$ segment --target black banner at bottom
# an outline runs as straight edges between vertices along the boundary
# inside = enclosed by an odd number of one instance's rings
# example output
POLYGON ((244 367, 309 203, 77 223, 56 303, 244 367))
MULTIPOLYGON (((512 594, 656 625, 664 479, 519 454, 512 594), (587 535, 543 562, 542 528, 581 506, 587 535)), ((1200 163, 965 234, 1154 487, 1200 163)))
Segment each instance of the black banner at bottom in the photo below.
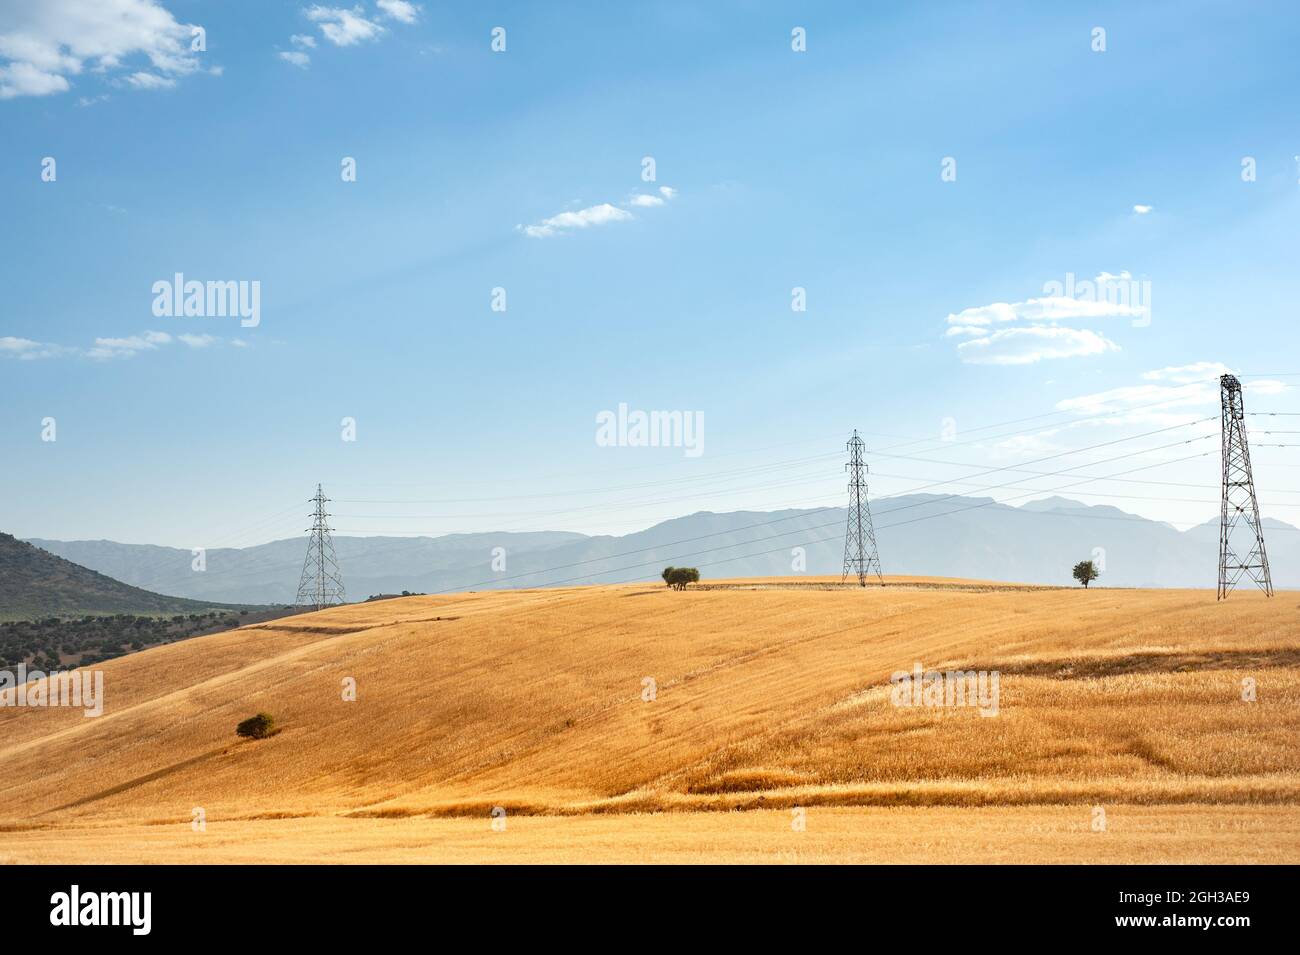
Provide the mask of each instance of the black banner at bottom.
POLYGON ((196 941, 338 940, 361 928, 370 939, 456 924, 462 930, 478 924, 496 940, 504 928, 543 938, 557 930, 571 938, 590 928, 593 939, 615 919, 650 931, 663 920, 680 925, 692 924, 737 938, 771 931, 776 923, 825 929, 838 925, 867 933, 953 931, 961 925, 1004 938, 1042 938, 1045 931, 1071 940, 1103 936, 1185 940, 1194 935, 1225 943, 1287 933, 1296 927, 1295 908, 1288 902, 1297 867, 1166 866, 1040 867, 673 867, 470 868, 253 866, 211 867, 35 867, 9 868, 5 873, 6 941, 78 935, 134 943, 196 941))

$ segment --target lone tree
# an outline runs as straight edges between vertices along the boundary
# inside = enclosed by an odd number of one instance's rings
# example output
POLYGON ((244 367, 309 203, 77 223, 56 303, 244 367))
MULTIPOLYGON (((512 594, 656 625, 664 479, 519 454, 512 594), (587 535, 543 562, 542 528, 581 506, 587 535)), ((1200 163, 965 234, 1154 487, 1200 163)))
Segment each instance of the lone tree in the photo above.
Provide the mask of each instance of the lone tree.
POLYGON ((236 730, 238 736, 251 739, 263 739, 273 735, 275 729, 273 717, 269 714, 262 712, 239 723, 236 730))
POLYGON ((1088 587, 1089 583, 1099 577, 1099 572, 1092 561, 1082 561, 1075 565, 1072 572, 1075 579, 1084 585, 1086 590, 1088 587))
POLYGON ((678 568, 669 566, 665 568, 661 575, 667 585, 674 590, 685 590, 688 584, 698 582, 700 578, 699 571, 694 568, 678 568))

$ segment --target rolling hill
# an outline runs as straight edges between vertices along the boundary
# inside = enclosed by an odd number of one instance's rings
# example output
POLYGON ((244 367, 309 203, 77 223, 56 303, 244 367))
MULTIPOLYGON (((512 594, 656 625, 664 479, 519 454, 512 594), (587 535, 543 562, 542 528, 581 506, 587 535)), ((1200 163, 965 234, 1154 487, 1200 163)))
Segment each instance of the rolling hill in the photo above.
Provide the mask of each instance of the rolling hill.
POLYGON ((188 613, 213 609, 212 603, 163 595, 126 584, 0 532, 0 620, 37 619, 54 616, 72 616, 128 613, 140 615, 188 613))
POLYGON ((148 650, 103 664, 105 715, 86 719, 78 709, 0 707, 0 824, 8 857, 16 861, 743 860, 781 856, 813 860, 963 861, 1300 861, 1300 656, 1296 593, 1240 593, 1218 604, 1210 592, 1033 588, 982 582, 893 579, 887 589, 840 588, 830 581, 739 583, 680 593, 642 584, 412 597, 336 608, 148 650), (1000 672, 1000 707, 991 719, 973 708, 897 707, 891 700, 891 675, 919 664, 1000 672), (260 710, 273 714, 283 731, 260 742, 236 739, 235 724, 260 710), (1092 826, 1099 805, 1112 821, 1102 835, 1092 826), (791 830, 794 810, 806 812, 806 831, 791 830), (1242 699, 1247 677, 1258 697, 1242 699))

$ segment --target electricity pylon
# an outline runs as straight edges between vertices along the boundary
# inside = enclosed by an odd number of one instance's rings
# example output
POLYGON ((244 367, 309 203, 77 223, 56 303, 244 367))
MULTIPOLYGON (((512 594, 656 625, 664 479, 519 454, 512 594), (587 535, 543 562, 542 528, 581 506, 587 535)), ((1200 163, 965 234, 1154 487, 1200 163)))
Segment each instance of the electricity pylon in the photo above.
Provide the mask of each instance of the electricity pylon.
POLYGON ((326 499, 320 484, 311 501, 314 505, 313 525, 309 530, 309 542, 295 603, 301 606, 313 606, 317 609, 346 602, 345 593, 325 509, 326 499))
POLYGON ((1250 461, 1241 384, 1235 376, 1224 374, 1221 378, 1222 432, 1222 499, 1217 600, 1226 598, 1243 576, 1248 576, 1270 597, 1273 591, 1250 461), (1233 533, 1243 523, 1244 527, 1237 536, 1240 546, 1250 546, 1244 560, 1233 548, 1233 533))
POLYGON ((850 461, 845 465, 850 474, 848 516, 843 570, 841 583, 845 582, 851 572, 856 574, 860 586, 866 587, 866 578, 873 570, 880 584, 884 584, 867 497, 866 468, 863 458, 865 445, 855 429, 845 448, 850 452, 850 461))

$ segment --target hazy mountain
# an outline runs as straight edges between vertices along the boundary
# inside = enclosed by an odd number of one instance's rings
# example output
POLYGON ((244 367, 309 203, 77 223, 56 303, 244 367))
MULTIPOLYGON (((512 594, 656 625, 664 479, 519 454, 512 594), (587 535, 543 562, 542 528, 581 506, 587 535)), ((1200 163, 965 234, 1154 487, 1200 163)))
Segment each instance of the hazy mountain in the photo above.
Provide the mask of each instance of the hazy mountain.
POLYGON ((19 540, 8 534, 0 533, 0 619, 38 619, 55 616, 118 614, 181 614, 213 609, 205 603, 154 593, 131 586, 19 540))
MULTIPOLYGON (((587 536, 570 533, 504 533, 458 534, 434 538, 339 537, 335 544, 350 600, 380 593, 429 592, 655 579, 666 564, 698 566, 704 577, 792 575, 796 547, 804 547, 807 574, 838 574, 841 568, 846 511, 842 508, 769 512, 696 513, 623 536, 587 536), (504 548, 505 570, 493 570, 493 549, 504 548)), ((982 498, 910 495, 874 502, 873 511, 882 563, 888 574, 919 574, 1072 585, 1070 570, 1078 560, 1093 559, 1105 567, 1099 586, 1215 586, 1217 567, 1217 522, 1183 531, 1118 510, 1056 497, 1017 508, 982 498)), ((101 541, 31 541, 53 553, 141 588, 198 599, 273 604, 294 599, 306 545, 303 537, 240 549, 207 551, 205 572, 191 570, 192 554, 187 550, 101 541)), ((1276 586, 1300 587, 1300 531, 1282 522, 1266 518, 1266 536, 1276 586)))

